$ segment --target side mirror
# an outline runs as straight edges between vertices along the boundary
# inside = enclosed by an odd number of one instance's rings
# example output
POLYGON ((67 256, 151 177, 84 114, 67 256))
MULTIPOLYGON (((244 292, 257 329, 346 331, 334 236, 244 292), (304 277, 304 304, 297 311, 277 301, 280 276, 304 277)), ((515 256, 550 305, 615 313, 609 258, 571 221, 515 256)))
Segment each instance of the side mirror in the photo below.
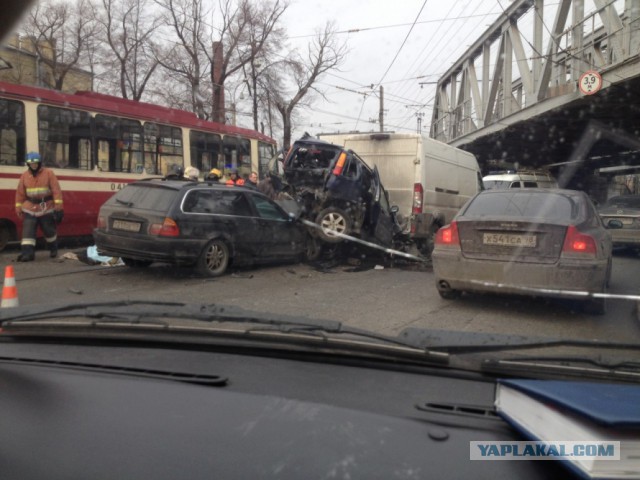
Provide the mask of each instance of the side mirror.
POLYGON ((605 226, 610 229, 621 229, 623 228, 623 224, 620 220, 614 219, 612 219, 608 221, 605 226))
POLYGON ((396 214, 400 211, 399 206, 395 205, 391 206, 390 211, 394 214, 396 214))

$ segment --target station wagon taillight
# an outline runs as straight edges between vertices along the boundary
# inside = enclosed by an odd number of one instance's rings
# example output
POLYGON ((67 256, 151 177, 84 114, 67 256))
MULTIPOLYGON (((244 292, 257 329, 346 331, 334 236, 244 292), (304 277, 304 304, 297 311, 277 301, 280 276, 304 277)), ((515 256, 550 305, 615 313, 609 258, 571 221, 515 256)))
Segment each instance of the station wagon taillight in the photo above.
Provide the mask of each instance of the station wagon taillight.
POLYGON ((580 232, 574 225, 570 225, 567 230, 563 247, 563 253, 581 253, 595 255, 597 252, 596 240, 591 236, 580 232))
POLYGON ((107 224, 106 219, 104 216, 98 216, 97 223, 97 228, 99 229, 103 229, 103 230, 107 228, 107 224))
POLYGON ((169 237, 174 237, 180 235, 180 231, 178 225, 172 218, 166 217, 162 224, 151 224, 149 228, 149 235, 155 235, 169 237))
POLYGON ((459 246, 460 242, 459 237, 457 224, 454 220, 452 223, 439 229, 436 234, 435 239, 435 244, 445 246, 459 246))

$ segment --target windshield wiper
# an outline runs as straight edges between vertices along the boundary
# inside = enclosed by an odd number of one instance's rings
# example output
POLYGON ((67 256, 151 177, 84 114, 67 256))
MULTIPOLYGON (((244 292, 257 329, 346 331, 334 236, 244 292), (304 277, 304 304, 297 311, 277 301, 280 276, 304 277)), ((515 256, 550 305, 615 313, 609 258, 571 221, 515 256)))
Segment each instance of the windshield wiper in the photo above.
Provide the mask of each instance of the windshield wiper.
POLYGON ((467 332, 461 331, 448 331, 430 330, 415 328, 407 328, 398 335, 411 345, 418 348, 428 348, 433 351, 439 351, 454 354, 501 352, 561 347, 570 347, 608 349, 614 351, 621 349, 634 350, 640 351, 640 344, 594 340, 569 339, 516 335, 467 332))
POLYGON ((121 200, 121 199, 116 198, 115 201, 119 203, 128 207, 132 207, 133 206, 133 202, 121 200))
POLYGON ((482 371, 498 374, 529 376, 541 374, 587 376, 610 380, 617 379, 636 382, 640 381, 640 361, 631 360, 620 352, 640 353, 640 345, 636 343, 610 342, 594 340, 569 339, 456 331, 430 330, 414 328, 407 328, 398 335, 416 348, 427 348, 432 352, 442 352, 450 355, 452 363, 463 362, 476 364, 482 371))
MULTIPOLYGON (((38 322, 38 326, 52 326, 51 321, 78 318, 91 321, 82 323, 82 327, 93 326, 151 326, 174 333, 194 331, 198 328, 194 325, 172 324, 171 319, 179 319, 212 324, 247 324, 251 326, 242 330, 242 334, 259 333, 302 334, 315 337, 327 341, 334 340, 336 336, 345 336, 345 343, 363 339, 376 341, 367 343, 359 341, 359 347, 379 347, 383 345, 401 348, 408 354, 414 355, 418 354, 424 359, 441 363, 447 363, 448 355, 440 352, 431 353, 426 349, 417 348, 402 339, 348 326, 338 321, 275 314, 267 314, 245 310, 237 307, 229 307, 212 304, 190 304, 178 302, 167 302, 128 300, 91 303, 83 303, 53 306, 48 305, 42 306, 37 305, 7 309, 0 309, 0 326, 6 334, 21 327, 38 322)), ((78 323, 60 322, 55 323, 55 327, 76 327, 78 323)))
POLYGON ((540 358, 494 359, 485 359, 481 364, 481 369, 486 372, 503 375, 507 374, 511 376, 531 376, 535 374, 562 375, 576 376, 581 379, 586 377, 633 382, 640 382, 640 363, 634 362, 621 362, 615 365, 608 365, 589 358, 570 357, 554 358, 538 357, 540 358))

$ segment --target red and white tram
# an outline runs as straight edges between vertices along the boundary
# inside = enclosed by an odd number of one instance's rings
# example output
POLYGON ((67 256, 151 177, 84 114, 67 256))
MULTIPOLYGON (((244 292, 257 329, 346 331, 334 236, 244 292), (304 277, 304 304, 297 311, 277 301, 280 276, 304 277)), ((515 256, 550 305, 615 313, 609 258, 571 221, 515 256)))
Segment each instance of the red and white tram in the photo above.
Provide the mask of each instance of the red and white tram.
POLYGON ((20 228, 15 212, 15 192, 19 177, 25 169, 24 160, 26 152, 39 151, 46 166, 54 169, 63 189, 65 216, 58 230, 59 237, 80 237, 92 234, 99 208, 105 200, 126 183, 149 176, 165 176, 175 164, 183 167, 194 166, 204 174, 214 167, 226 172, 237 168, 241 175, 256 171, 262 176, 270 159, 276 154, 276 143, 272 138, 255 131, 198 119, 193 113, 91 92, 65 94, 57 91, 0 82, 0 251, 8 242, 19 240, 20 228))

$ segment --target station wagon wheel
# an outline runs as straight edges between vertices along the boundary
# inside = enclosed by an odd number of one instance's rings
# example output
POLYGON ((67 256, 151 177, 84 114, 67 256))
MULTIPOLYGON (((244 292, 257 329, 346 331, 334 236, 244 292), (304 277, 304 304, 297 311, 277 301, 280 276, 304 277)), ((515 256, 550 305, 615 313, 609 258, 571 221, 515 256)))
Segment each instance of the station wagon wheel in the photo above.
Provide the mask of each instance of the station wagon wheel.
POLYGON ((230 259, 228 246, 221 239, 215 239, 208 243, 206 247, 203 250, 197 262, 197 270, 204 275, 213 277, 222 275, 226 270, 230 259))
POLYGON ((10 225, 6 222, 0 222, 0 251, 4 250, 10 240, 11 236, 11 230, 10 225))
POLYGON ((322 246, 320 242, 317 237, 308 234, 306 235, 305 244, 304 261, 311 262, 316 261, 320 256, 322 252, 322 246))
POLYGON ((351 219, 347 213, 341 209, 333 207, 329 207, 321 211, 316 218, 316 222, 321 228, 318 232, 319 237, 323 240, 329 243, 337 243, 342 241, 342 238, 332 233, 333 231, 343 234, 351 234, 352 223, 351 219))

